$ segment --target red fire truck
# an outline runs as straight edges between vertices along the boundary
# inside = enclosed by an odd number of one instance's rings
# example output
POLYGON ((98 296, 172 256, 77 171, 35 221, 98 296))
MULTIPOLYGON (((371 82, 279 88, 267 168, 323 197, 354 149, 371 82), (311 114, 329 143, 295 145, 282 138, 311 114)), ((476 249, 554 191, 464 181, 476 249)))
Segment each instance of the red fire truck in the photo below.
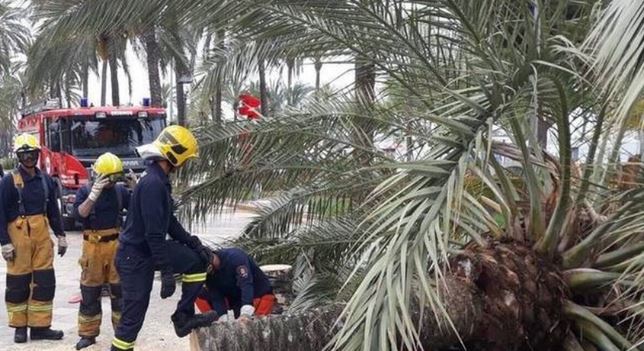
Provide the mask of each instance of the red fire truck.
POLYGON ((122 159, 126 174, 130 169, 136 173, 142 172, 144 168, 143 160, 138 157, 135 151, 135 147, 152 142, 166 125, 165 109, 147 106, 147 99, 144 99, 144 106, 112 107, 87 107, 87 101, 83 99, 79 108, 62 109, 57 107, 57 102, 51 101, 32 106, 23 111, 23 115, 18 124, 18 130, 36 135, 39 139, 42 147, 39 166, 54 178, 59 188, 59 198, 65 229, 70 230, 76 227, 72 211, 76 190, 87 183, 90 178, 91 166, 99 155, 106 152, 114 153, 122 159))

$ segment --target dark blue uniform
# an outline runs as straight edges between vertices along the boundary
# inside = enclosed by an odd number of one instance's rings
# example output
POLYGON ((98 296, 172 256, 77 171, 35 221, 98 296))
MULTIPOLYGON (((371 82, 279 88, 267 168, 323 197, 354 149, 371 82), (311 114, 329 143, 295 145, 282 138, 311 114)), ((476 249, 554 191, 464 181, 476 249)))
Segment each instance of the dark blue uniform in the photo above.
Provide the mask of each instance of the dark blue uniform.
POLYGON ((259 298, 267 294, 272 294, 272 288, 268 279, 251 257, 239 248, 228 248, 217 251, 216 254, 220 259, 221 265, 217 271, 208 275, 206 282, 206 290, 202 293, 201 298, 206 297, 207 300, 219 316, 226 314, 228 309, 232 309, 235 313, 235 317, 239 317, 240 308, 244 305, 249 305, 253 306, 255 298, 259 298))
POLYGON ((120 276, 123 296, 123 309, 121 319, 116 331, 113 345, 123 349, 131 348, 142 326, 149 303, 155 269, 166 270, 183 274, 182 295, 177 307, 177 313, 183 313, 190 316, 194 315, 194 303, 204 283, 206 263, 202 261, 198 254, 185 245, 190 240, 190 236, 177 220, 173 212, 172 190, 168 177, 157 163, 153 163, 148 166, 144 175, 139 181, 133 192, 124 228, 119 237, 120 246, 117 252, 116 261, 117 270, 120 276), (175 240, 166 241, 166 233, 175 240))
POLYGON ((74 215, 82 223, 85 230, 99 230, 117 227, 120 220, 120 213, 122 208, 126 209, 129 207, 130 197, 129 191, 120 184, 117 184, 108 189, 103 189, 89 216, 85 218, 81 217, 78 212, 78 208, 88 197, 91 190, 87 187, 82 187, 77 190, 74 205, 74 215), (120 202, 121 208, 118 208, 120 202))
MULTIPOLYGON (((57 187, 51 177, 37 169, 35 176, 31 177, 22 167, 18 167, 19 171, 24 183, 23 196, 24 207, 26 216, 39 214, 43 214, 45 204, 44 200, 45 191, 42 185, 44 176, 44 183, 48 186, 47 215, 50 226, 56 236, 65 236, 60 220, 61 218, 57 202, 57 187)), ((5 175, 0 184, 0 245, 9 244, 10 240, 7 230, 8 224, 16 219, 19 215, 18 196, 18 192, 15 187, 12 175, 10 173, 5 175)))

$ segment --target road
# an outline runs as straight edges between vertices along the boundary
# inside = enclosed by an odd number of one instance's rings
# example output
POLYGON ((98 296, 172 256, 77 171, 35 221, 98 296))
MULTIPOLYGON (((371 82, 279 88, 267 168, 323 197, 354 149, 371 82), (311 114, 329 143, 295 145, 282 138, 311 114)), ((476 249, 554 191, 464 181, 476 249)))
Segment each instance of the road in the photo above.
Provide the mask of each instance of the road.
MULTIPOLYGON (((53 328, 62 329, 65 333, 65 337, 59 341, 37 341, 19 345, 13 343, 13 329, 7 326, 7 316, 3 293, 0 302, 0 350, 40 351, 44 349, 49 350, 75 350, 74 345, 78 340, 76 323, 79 304, 72 304, 68 303, 69 298, 79 292, 80 267, 77 262, 79 257, 82 238, 79 232, 68 232, 69 249, 66 255, 61 258, 57 256, 54 262, 56 272, 57 288, 54 303, 53 328)), ((135 346, 135 350, 146 351, 169 350, 188 350, 188 337, 180 339, 175 335, 170 319, 180 295, 180 286, 172 297, 162 300, 159 296, 160 284, 157 277, 154 285, 149 308, 144 325, 135 346)), ((237 237, 245 225, 251 220, 253 213, 246 211, 233 212, 228 210, 209 219, 205 224, 195 225, 192 232, 214 243, 221 243, 226 239, 237 237)), ((105 351, 109 349, 113 332, 110 320, 110 309, 109 298, 103 298, 102 303, 103 315, 102 330, 97 339, 97 344, 85 349, 89 351, 101 350, 105 351)), ((4 292, 6 275, 6 264, 0 259, 0 291, 4 292)))

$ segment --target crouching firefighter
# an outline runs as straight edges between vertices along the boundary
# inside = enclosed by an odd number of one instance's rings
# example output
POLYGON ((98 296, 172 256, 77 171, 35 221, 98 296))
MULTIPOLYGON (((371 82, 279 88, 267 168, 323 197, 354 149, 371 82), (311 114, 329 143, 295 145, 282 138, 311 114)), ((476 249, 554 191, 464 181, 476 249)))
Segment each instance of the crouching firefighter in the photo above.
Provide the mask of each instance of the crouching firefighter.
POLYGON ((269 279, 250 256, 242 250, 237 248, 226 248, 214 252, 209 269, 205 286, 196 303, 200 311, 208 311, 214 309, 219 316, 219 321, 227 321, 227 311, 232 308, 235 318, 243 319, 258 316, 271 315, 275 301, 275 297, 269 279))
POLYGON ((124 186, 115 183, 124 177, 123 163, 115 154, 106 153, 97 158, 93 166, 93 171, 96 176, 93 183, 81 188, 77 191, 74 206, 74 214, 83 223, 83 239, 82 254, 79 261, 82 270, 81 277, 81 291, 82 297, 78 317, 78 333, 81 338, 76 345, 77 351, 96 343, 95 338, 99 335, 102 316, 101 299, 103 284, 109 284, 112 312, 111 319, 115 331, 121 316, 121 288, 118 275, 114 263, 120 229, 122 211, 129 206, 129 192, 124 186))
POLYGON ((53 266, 53 250, 54 244, 50 236, 49 227, 53 230, 58 242, 58 255, 63 256, 67 249, 65 234, 62 228, 60 212, 57 203, 56 188, 52 179, 36 167, 41 146, 35 136, 28 134, 21 134, 15 138, 13 149, 20 163, 17 169, 4 177, 0 186, 0 242, 2 246, 2 256, 7 262, 7 269, 5 299, 8 315, 9 326, 15 328, 14 342, 23 343, 27 341, 27 327, 30 327, 30 339, 35 340, 57 340, 63 337, 63 331, 51 329, 53 302, 56 282, 53 266))
POLYGON ((175 312, 171 317, 177 336, 182 337, 188 335, 192 329, 209 325, 216 319, 216 312, 195 315, 194 303, 206 279, 206 267, 210 259, 211 252, 195 237, 186 232, 173 213, 172 190, 168 175, 176 169, 184 165, 189 159, 197 157, 198 149, 197 141, 189 130, 180 126, 170 126, 165 128, 154 142, 137 148, 138 154, 148 162, 146 170, 134 188, 126 221, 119 239, 119 246, 116 257, 116 265, 121 281, 123 300, 123 310, 112 344, 112 350, 131 350, 142 326, 149 303, 155 270, 161 270, 161 298, 165 299, 174 293, 176 284, 174 274, 182 274, 182 294, 175 312), (166 233, 170 235, 173 240, 166 240, 166 233))

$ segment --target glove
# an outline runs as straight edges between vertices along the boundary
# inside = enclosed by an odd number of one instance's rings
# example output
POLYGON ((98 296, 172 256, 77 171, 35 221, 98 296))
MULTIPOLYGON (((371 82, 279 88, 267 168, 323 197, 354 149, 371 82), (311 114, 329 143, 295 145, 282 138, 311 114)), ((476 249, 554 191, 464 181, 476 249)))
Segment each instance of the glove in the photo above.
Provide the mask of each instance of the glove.
POLYGON ((191 235, 188 240, 186 244, 186 245, 192 249, 197 249, 203 245, 199 238, 197 236, 193 235, 191 235))
POLYGON ((213 253, 208 247, 202 245, 201 247, 197 249, 197 251, 200 257, 207 265, 212 265, 213 253))
POLYGON ((105 177, 101 175, 95 181, 91 189, 88 199, 94 202, 96 202, 102 191, 106 185, 110 182, 108 177, 105 177))
POLYGON ((14 246, 10 243, 7 244, 3 245, 2 244, 1 250, 3 258, 8 262, 14 261, 15 257, 15 250, 14 246))
POLYGON ((255 308, 251 305, 243 305, 240 310, 240 317, 244 317, 251 318, 253 315, 255 311, 255 308))
POLYGON ((68 246, 67 242, 66 241, 66 237, 64 236, 57 236, 58 242, 58 253, 60 257, 64 256, 67 250, 68 246))
POLYGON ((162 283, 160 295, 162 299, 168 298, 174 294, 176 287, 176 282, 174 277, 171 271, 161 271, 161 281, 162 283))

